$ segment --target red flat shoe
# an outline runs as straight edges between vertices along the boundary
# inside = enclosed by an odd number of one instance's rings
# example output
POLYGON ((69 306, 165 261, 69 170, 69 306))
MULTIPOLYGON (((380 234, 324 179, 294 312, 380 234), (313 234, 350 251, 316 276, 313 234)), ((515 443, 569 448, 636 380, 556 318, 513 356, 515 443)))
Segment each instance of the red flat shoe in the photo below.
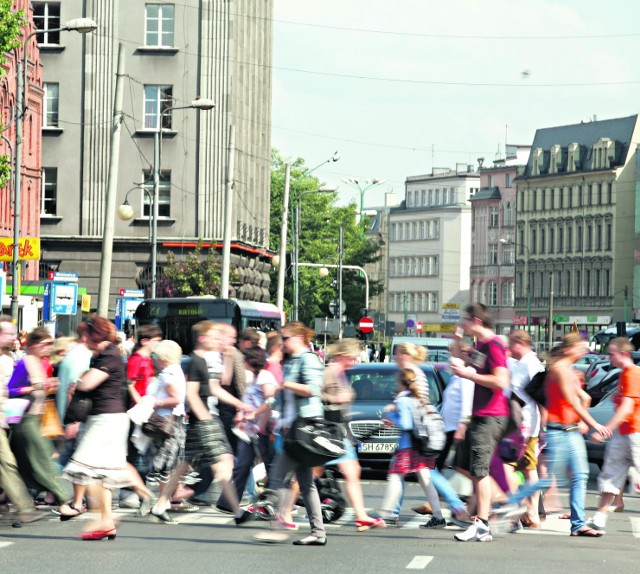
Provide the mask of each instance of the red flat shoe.
POLYGON ((375 518, 370 520, 355 520, 356 529, 360 532, 367 530, 371 528, 385 528, 387 523, 381 518, 375 518))
POLYGON ((76 536, 82 540, 101 540, 105 538, 109 540, 114 540, 116 537, 116 529, 115 528, 108 530, 98 530, 85 532, 76 536))

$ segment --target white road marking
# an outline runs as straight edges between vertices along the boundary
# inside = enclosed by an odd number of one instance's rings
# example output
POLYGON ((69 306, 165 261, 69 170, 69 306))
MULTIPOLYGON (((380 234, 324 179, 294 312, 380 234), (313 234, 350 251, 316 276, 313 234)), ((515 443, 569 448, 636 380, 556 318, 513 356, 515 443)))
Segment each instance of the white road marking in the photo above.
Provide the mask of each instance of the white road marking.
POLYGON ((631 522, 631 525, 634 537, 639 538, 640 538, 640 518, 634 517, 629 517, 631 522))
POLYGON ((426 523, 429 519, 424 516, 419 515, 412 518, 407 522, 401 526, 401 529, 419 529, 420 525, 426 523))
POLYGON ((0 542, 0 549, 7 547, 13 544, 13 542, 0 542))
POLYGON ((434 556, 415 556, 412 560, 407 566, 406 569, 415 569, 413 570, 423 569, 433 560, 434 556))

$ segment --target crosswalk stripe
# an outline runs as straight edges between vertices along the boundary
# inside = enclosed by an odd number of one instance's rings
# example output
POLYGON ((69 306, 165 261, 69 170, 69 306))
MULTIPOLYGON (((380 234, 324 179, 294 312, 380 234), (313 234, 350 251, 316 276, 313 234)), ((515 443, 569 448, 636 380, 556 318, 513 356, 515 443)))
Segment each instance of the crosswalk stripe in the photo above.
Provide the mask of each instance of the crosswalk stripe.
POLYGON ((13 544, 13 542, 4 541, 0 541, 0 549, 7 547, 13 544))
POLYGON ((629 517, 631 524, 632 530, 634 537, 639 538, 640 538, 640 518, 634 517, 629 517))
POLYGON ((434 556, 415 556, 409 564, 407 565, 406 569, 423 569, 433 560, 434 556))

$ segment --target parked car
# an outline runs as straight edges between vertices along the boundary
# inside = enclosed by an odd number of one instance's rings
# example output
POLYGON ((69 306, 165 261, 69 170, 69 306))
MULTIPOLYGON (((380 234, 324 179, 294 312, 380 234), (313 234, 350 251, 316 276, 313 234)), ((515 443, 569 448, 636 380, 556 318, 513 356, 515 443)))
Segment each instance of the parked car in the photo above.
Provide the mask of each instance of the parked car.
MULTIPOLYGON (((610 388, 605 396, 599 401, 597 405, 590 407, 589 412, 592 417, 600 424, 606 424, 611 418, 615 410, 615 405, 613 401, 613 397, 616 391, 617 385, 617 377, 615 378, 616 384, 610 388)), ((591 431, 584 435, 586 443, 586 448, 589 462, 596 464, 601 467, 604 461, 605 443, 601 442, 594 443, 589 439, 594 431, 591 431)))
MULTIPOLYGON (((399 369, 395 363, 361 363, 346 371, 356 395, 352 408, 349 428, 356 442, 356 448, 361 465, 365 468, 377 470, 387 470, 391 457, 397 448, 401 430, 397 426, 386 427, 382 419, 384 406, 393 402, 397 389, 396 381, 399 369)), ((441 406, 444 383, 442 377, 434 365, 422 363, 421 367, 427 377, 431 402, 439 408, 441 406)))
POLYGON ((599 361, 603 359, 602 355, 594 353, 588 353, 581 358, 574 364, 574 368, 575 368, 581 371, 586 372, 592 364, 599 361))
POLYGON ((611 362, 607 356, 604 356, 600 359, 590 364, 585 373, 585 389, 587 390, 598 385, 612 368, 611 362))

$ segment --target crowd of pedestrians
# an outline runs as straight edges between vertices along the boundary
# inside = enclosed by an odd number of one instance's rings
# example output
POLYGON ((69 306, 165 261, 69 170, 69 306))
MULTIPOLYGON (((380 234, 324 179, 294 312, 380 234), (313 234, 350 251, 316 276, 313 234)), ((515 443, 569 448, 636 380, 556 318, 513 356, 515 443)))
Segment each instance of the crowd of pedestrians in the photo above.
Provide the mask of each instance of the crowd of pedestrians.
MULTIPOLYGON (((78 325, 77 338, 55 339, 42 327, 26 335, 24 345, 16 348, 17 333, 10 317, 0 316, 0 428, 0 510, 25 523, 42 517, 35 504, 50 504, 63 522, 93 511, 78 538, 86 540, 116 539, 118 527, 112 510, 119 505, 137 507, 139 516, 168 525, 177 524, 173 512, 198 510, 215 478, 220 488, 216 510, 232 515, 237 526, 255 518, 260 504, 255 478, 276 495, 270 530, 256 535, 258 541, 284 541, 300 527, 291 518, 297 503, 305 506, 311 533, 292 542, 298 546, 325 546, 327 537, 316 479, 324 472, 297 459, 282 446, 286 436, 299 419, 326 419, 347 428, 354 392, 345 371, 357 361, 382 359, 374 346, 362 348, 355 340, 344 339, 327 348, 325 361, 310 349, 314 333, 300 322, 287 322, 282 331, 264 334, 249 328, 238 333, 230 324, 203 321, 193 326, 194 349, 185 365, 182 349, 153 325, 138 327, 135 340, 119 340, 112 322, 97 316, 78 325), (70 497, 57 478, 60 474, 73 485, 70 497), (85 416, 77 414, 87 404, 85 416)), ((622 369, 614 417, 603 426, 592 419, 574 364, 588 349, 579 334, 568 333, 546 358, 545 401, 536 402, 527 392, 527 386, 542 367, 526 331, 513 330, 505 340, 493 331, 490 312, 481 304, 468 305, 451 345, 450 380, 443 397, 444 450, 425 457, 414 442, 417 410, 431 408, 427 378, 420 365, 426 358, 425 348, 408 343, 397 344, 394 354, 399 370, 396 399, 384 409, 384 419, 400 429, 399 445, 388 470, 386 492, 376 517, 367 512, 360 482, 361 471, 352 438, 345 434, 342 456, 327 464, 339 467, 344 479, 344 490, 354 512, 354 526, 360 531, 399 523, 406 474, 415 474, 424 492, 426 502, 413 510, 429 516, 423 528, 442 528, 450 521, 463 529, 454 535, 457 541, 492 541, 492 517, 510 529, 539 528, 545 515, 539 493, 570 481, 570 535, 600 538, 605 532, 608 509, 628 480, 640 492, 640 371, 631 358, 632 345, 623 337, 608 344, 613 366, 622 369), (598 482, 602 497, 593 518, 584 515, 588 466, 583 434, 591 427, 594 441, 607 441, 604 467, 598 482), (451 448, 455 447, 454 468, 471 479, 474 494, 464 502, 443 474, 451 448), (451 508, 451 518, 444 518, 441 499, 451 508)))

